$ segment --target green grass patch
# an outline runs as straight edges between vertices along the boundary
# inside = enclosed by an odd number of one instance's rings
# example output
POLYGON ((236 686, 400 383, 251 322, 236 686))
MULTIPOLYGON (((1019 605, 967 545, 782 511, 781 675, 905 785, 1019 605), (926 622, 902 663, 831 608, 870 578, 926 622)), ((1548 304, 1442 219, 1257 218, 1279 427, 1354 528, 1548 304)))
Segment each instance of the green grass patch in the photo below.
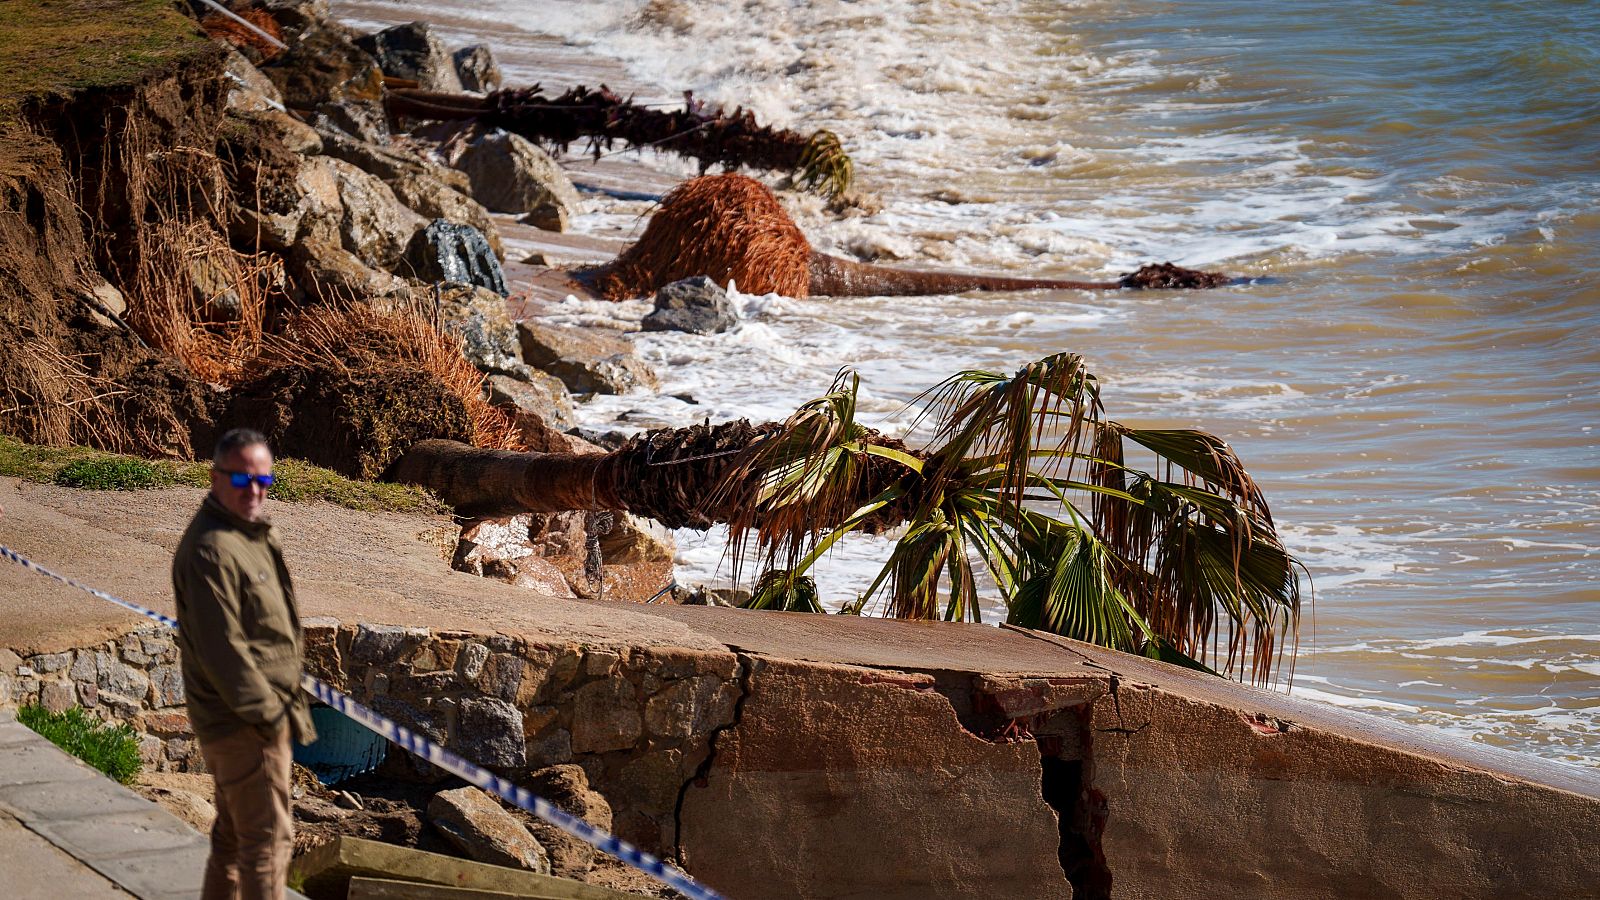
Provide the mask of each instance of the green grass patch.
POLYGON ((210 41, 201 34, 195 22, 179 12, 169 0, 0 0, 0 115, 27 98, 69 94, 81 89, 121 85, 136 80, 141 74, 210 48, 210 41))
MULTIPOLYGON (((81 447, 49 447, 27 444, 0 434, 0 475, 89 490, 133 490, 177 486, 209 488, 210 464, 164 460, 148 460, 81 447)), ((360 511, 385 511, 428 514, 448 512, 448 508, 434 495, 423 489, 404 485, 351 480, 330 470, 292 459, 276 459, 274 466, 275 483, 269 490, 269 498, 298 503, 321 501, 360 511)))
POLYGON ((59 713, 53 713, 38 705, 25 705, 18 710, 17 720, 72 755, 117 781, 127 785, 133 782, 142 767, 137 735, 129 725, 102 722, 90 716, 80 707, 73 707, 59 713))
POLYGON ((72 461, 57 470, 53 478, 56 484, 75 488, 97 490, 133 490, 163 486, 174 483, 173 474, 145 460, 92 458, 72 461))

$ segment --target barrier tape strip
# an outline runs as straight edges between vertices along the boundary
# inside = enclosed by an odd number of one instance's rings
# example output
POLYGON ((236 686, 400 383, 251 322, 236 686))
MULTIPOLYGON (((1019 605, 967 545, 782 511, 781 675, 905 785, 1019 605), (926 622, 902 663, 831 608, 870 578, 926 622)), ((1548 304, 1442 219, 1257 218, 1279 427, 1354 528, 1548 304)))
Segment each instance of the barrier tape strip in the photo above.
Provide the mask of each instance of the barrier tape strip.
MULTIPOLYGON (((522 787, 471 762, 362 705, 316 677, 302 673, 301 688, 354 721, 429 762, 525 810, 553 826, 654 877, 693 900, 724 900, 723 896, 697 882, 682 871, 555 806, 522 787)), ((172 617, 116 597, 48 569, 0 544, 0 556, 27 569, 83 591, 176 630, 179 623, 172 617)))

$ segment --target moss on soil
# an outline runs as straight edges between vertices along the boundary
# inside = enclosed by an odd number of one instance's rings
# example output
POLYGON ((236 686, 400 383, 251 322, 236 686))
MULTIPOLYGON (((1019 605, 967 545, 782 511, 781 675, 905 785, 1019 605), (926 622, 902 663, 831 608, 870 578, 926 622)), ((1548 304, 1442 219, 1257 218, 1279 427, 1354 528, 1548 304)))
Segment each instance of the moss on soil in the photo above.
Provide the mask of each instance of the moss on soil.
POLYGON ((132 81, 143 72, 166 65, 211 46, 194 21, 181 14, 169 0, 0 0, 0 121, 28 99, 70 94, 83 89, 114 86, 132 81))
MULTIPOLYGON (((0 434, 0 476, 9 476, 42 483, 53 483, 81 489, 128 490, 187 485, 202 488, 209 486, 209 464, 163 460, 152 461, 81 447, 49 447, 27 444, 0 434)), ((292 459, 278 459, 274 466, 275 482, 268 494, 272 499, 300 503, 321 501, 360 511, 387 511, 407 513, 438 513, 448 511, 436 497, 423 489, 402 485, 351 480, 329 470, 292 459)))

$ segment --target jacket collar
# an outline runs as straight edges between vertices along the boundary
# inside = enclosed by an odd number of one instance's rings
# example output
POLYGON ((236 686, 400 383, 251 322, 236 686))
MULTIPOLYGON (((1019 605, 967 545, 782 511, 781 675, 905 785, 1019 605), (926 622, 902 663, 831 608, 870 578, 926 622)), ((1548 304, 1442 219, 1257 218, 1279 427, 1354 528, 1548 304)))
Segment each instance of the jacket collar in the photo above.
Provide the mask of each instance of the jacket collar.
POLYGON ((258 538, 268 535, 272 526, 270 521, 263 519, 254 522, 241 518, 230 511, 212 494, 208 492, 203 505, 204 508, 230 525, 254 538, 258 538))

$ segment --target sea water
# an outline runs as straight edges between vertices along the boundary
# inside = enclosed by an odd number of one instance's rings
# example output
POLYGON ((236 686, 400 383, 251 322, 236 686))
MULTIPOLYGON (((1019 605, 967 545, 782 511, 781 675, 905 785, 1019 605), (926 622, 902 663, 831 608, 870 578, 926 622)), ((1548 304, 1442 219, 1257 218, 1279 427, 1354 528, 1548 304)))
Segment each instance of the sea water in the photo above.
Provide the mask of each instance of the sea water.
MULTIPOLYGON (((514 84, 558 78, 586 58, 622 67, 641 101, 673 102, 683 88, 783 127, 837 131, 882 210, 840 218, 803 199, 793 211, 817 248, 891 265, 1099 279, 1161 260, 1259 278, 1256 283, 1197 293, 1040 293, 845 300, 736 296, 743 323, 725 335, 638 334, 635 344, 663 377, 659 394, 594 399, 581 413, 595 427, 637 428, 733 418, 778 419, 826 389, 841 365, 861 372, 866 421, 888 431, 908 424, 904 403, 943 377, 969 366, 1005 371, 1050 352, 1081 352, 1099 377, 1110 416, 1140 426, 1205 428, 1230 440, 1266 493, 1286 543, 1310 567, 1317 602, 1303 621, 1293 693, 1576 763, 1600 765, 1600 348, 1600 153, 1600 5, 1586 2, 1378 2, 1371 0, 1040 2, 594 2, 486 0, 430 8, 452 42, 490 42, 514 84)), ((837 605, 868 585, 889 544, 849 540, 819 568, 819 587, 837 605)), ((680 581, 726 579, 723 533, 680 533, 680 581)), ((570 301, 556 312, 572 321, 637 320, 646 306, 570 301)), ((365 25, 414 19, 410 4, 363 1, 336 10, 365 25)), ((688 176, 691 163, 645 153, 647 165, 688 176)), ((590 225, 624 211, 598 202, 590 225)))

